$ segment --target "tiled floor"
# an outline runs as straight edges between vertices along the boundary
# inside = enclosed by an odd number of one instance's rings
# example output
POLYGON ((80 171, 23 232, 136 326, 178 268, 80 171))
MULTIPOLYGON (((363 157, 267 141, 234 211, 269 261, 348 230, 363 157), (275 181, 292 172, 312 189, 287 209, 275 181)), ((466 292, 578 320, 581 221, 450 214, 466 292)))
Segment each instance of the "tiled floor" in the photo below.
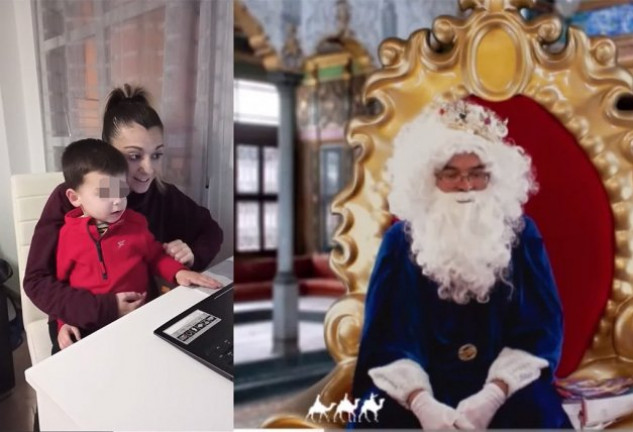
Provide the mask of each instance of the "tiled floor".
POLYGON ((0 401, 0 431, 29 431, 33 430, 33 422, 36 403, 36 398, 34 390, 26 383, 24 376, 24 370, 30 367, 30 360, 26 340, 18 349, 13 352, 13 358, 14 364, 16 385, 9 397, 0 401))
MULTIPOLYGON (((235 347, 234 352, 235 363, 239 364, 272 358, 272 323, 268 322, 257 322, 255 323, 243 324, 235 327, 234 332, 235 347)), ((301 322, 299 328, 299 345, 300 351, 305 352, 321 350, 325 349, 325 345, 323 333, 323 325, 318 323, 313 323, 301 322)))
POLYGON ((252 428, 259 428, 265 420, 282 411, 284 406, 294 399, 298 393, 306 389, 300 389, 285 394, 267 398, 262 400, 254 401, 236 405, 234 409, 234 429, 243 428, 247 429, 252 428))
MULTIPOLYGON (((317 311, 326 312, 333 302, 337 300, 336 298, 321 296, 306 296, 304 297, 300 297, 299 302, 299 307, 301 311, 317 311)), ((272 305, 272 301, 268 300, 264 300, 258 301, 239 302, 235 304, 234 309, 236 313, 243 311, 268 308, 269 310, 272 305)))
MULTIPOLYGON (((266 359, 272 357, 272 323, 269 321, 238 324, 234 330, 234 342, 235 346, 234 355, 235 363, 239 364, 266 359)), ((325 343, 323 333, 323 323, 309 322, 302 321, 299 326, 299 347, 302 352, 325 350, 325 343)), ((326 312, 329 307, 336 299, 329 297, 301 297, 299 307, 301 311, 320 312, 326 312)), ((273 304, 269 301, 249 302, 237 303, 234 309, 236 313, 258 309, 270 309, 273 304)))
MULTIPOLYGON (((272 323, 262 321, 237 325, 234 331, 235 349, 235 364, 261 360, 272 357, 272 323)), ((266 419, 282 411, 285 406, 307 387, 253 401, 237 404, 234 410, 234 428, 258 428, 266 419)), ((299 333, 299 343, 301 351, 306 352, 324 350, 325 346, 322 322, 300 322, 299 333)), ((320 297, 313 296, 300 298, 300 310, 307 312, 326 312, 330 306, 336 299, 329 297, 320 297)), ((235 312, 271 308, 271 301, 236 303, 235 312)))

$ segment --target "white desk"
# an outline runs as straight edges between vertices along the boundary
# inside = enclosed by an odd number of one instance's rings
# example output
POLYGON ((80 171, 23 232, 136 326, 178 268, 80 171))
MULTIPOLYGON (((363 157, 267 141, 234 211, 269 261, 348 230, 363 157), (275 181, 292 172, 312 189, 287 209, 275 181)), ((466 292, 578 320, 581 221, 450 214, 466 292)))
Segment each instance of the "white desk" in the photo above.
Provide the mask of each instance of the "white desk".
POLYGON ((205 293, 195 289, 178 287, 100 330, 78 343, 41 362, 25 372, 27 382, 36 390, 41 430, 148 430, 198 431, 199 430, 233 430, 233 383, 152 333, 154 329, 205 297, 205 293))

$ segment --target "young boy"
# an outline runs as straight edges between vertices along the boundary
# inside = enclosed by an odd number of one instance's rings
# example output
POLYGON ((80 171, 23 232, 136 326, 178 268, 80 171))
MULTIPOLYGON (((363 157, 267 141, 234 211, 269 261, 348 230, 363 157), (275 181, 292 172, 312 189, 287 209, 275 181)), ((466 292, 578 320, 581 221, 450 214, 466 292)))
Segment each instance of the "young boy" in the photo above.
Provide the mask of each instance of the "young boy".
MULTIPOLYGON (((148 229, 147 222, 144 216, 126 208, 129 190, 126 180, 128 166, 124 155, 111 145, 96 139, 85 139, 69 144, 62 156, 62 169, 67 186, 66 195, 71 204, 76 207, 65 215, 65 223, 60 232, 57 250, 57 279, 69 282, 70 286, 88 290, 95 294, 114 293, 138 293, 135 299, 145 298, 150 282, 150 274, 158 275, 166 280, 187 286, 192 284, 212 288, 221 286, 217 281, 205 275, 191 271, 165 253, 160 242, 156 241, 148 229)), ((96 328, 77 329, 58 320, 58 340, 61 350, 73 343, 67 336, 62 338, 60 330, 66 324, 77 339, 98 329, 96 328)))

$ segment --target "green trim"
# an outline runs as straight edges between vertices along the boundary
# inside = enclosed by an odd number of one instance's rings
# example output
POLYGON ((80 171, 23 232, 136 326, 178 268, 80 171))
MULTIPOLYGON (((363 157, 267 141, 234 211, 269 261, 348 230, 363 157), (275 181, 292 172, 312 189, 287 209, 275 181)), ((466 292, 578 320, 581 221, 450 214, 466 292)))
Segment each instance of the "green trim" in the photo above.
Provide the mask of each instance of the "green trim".
POLYGON ((345 70, 343 65, 331 66, 333 67, 323 68, 318 70, 318 78, 320 81, 324 80, 337 79, 341 78, 345 70))
MULTIPOLYGON (((337 65, 324 68, 318 68, 318 82, 324 82, 338 80, 342 78, 345 71, 344 65, 337 65)), ((352 62, 352 76, 358 76, 367 74, 361 68, 361 66, 356 62, 352 62)), ((311 74, 305 73, 303 79, 308 81, 312 79, 311 74)))

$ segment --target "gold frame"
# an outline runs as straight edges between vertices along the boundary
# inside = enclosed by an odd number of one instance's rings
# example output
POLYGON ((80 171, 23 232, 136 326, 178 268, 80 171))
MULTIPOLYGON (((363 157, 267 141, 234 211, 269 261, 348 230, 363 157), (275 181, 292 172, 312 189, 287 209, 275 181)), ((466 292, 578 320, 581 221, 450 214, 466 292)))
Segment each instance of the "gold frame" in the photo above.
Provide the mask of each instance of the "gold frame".
POLYGON ((249 43, 257 58, 261 59, 263 66, 267 71, 273 71, 281 69, 282 62, 277 52, 270 42, 269 38, 262 26, 257 19, 253 17, 246 6, 239 0, 234 0, 234 26, 242 30, 248 38, 249 43))
POLYGON ((615 256, 612 290, 596 333, 573 377, 604 378, 633 373, 633 194, 633 113, 620 112, 614 107, 620 95, 633 95, 633 77, 616 63, 616 44, 607 38, 589 38, 577 28, 569 28, 567 46, 555 53, 550 46, 561 36, 562 24, 555 15, 545 15, 527 23, 518 12, 518 8, 534 6, 535 0, 459 0, 460 9, 472 11, 464 18, 441 16, 434 21, 432 32, 426 28, 413 33, 408 40, 388 39, 382 43, 379 52, 382 68, 371 75, 365 85, 365 97, 378 99, 384 108, 380 115, 353 119, 348 126, 347 141, 358 151, 353 181, 333 202, 333 211, 344 217, 334 239, 341 246, 331 254, 331 266, 348 289, 348 293, 331 307, 325 318, 325 337, 328 350, 337 363, 335 369, 326 377, 284 413, 267 420, 265 427, 340 427, 335 424, 312 424, 303 418, 318 392, 323 403, 338 402, 351 387, 363 319, 365 293, 375 257, 383 234, 392 221, 387 202, 389 186, 383 178, 384 162, 390 157, 392 139, 401 127, 436 97, 453 100, 473 94, 489 100, 500 101, 519 94, 530 97, 551 112, 575 137, 598 171, 608 194, 614 218, 615 256))
POLYGON ((613 36, 613 40, 616 45, 618 52, 618 56, 617 58, 618 64, 628 69, 633 72, 633 34, 627 34, 614 37, 613 36))

